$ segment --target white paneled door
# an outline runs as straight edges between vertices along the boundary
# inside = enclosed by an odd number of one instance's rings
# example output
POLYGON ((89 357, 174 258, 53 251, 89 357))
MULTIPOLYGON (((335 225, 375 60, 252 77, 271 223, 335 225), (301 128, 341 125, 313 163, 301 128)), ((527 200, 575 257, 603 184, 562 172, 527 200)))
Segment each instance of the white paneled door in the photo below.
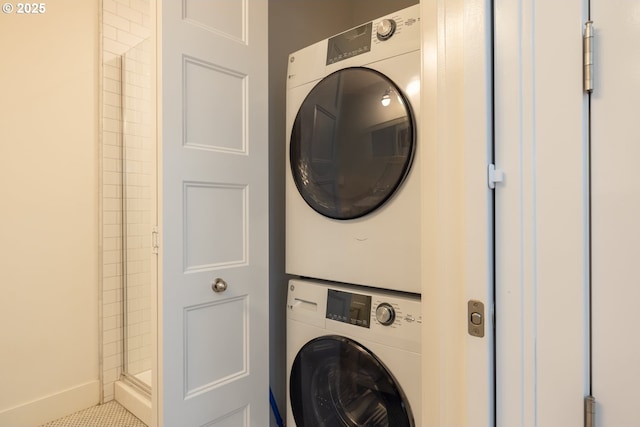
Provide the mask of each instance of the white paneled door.
POLYGON ((267 0, 163 1, 158 6, 158 61, 160 165, 160 263, 158 424, 165 427, 207 426, 211 427, 244 426, 264 427, 269 424, 268 353, 268 288, 267 63, 267 0))
POLYGON ((640 381, 640 344, 638 340, 638 304, 640 300, 640 275, 637 269, 640 264, 640 135, 638 131, 640 90, 640 3, 636 0, 591 0, 591 15, 595 32, 595 87, 591 99, 591 191, 592 253, 592 392, 597 402, 597 427, 623 427, 640 425, 640 413, 637 407, 638 385, 640 381))

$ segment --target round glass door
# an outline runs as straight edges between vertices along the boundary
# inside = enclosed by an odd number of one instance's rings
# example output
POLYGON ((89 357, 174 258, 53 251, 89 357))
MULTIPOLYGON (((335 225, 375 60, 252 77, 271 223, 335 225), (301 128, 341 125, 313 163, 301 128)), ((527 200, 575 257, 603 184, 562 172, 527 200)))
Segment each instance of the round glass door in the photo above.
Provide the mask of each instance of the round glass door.
POLYGON ((299 351, 293 363, 290 379, 290 395, 291 407, 296 425, 308 427, 360 427, 365 426, 388 427, 415 427, 414 420, 407 400, 401 388, 388 370, 378 358, 358 343, 345 337, 337 336, 325 336, 310 341, 299 351))
POLYGON ((290 143, 290 164, 293 177, 299 192, 310 207, 326 217, 345 220, 361 217, 375 210, 384 204, 400 186, 409 172, 415 150, 415 123, 409 103, 399 88, 386 76, 372 69, 357 67, 339 70, 320 81, 309 93, 300 108, 293 125, 290 143))

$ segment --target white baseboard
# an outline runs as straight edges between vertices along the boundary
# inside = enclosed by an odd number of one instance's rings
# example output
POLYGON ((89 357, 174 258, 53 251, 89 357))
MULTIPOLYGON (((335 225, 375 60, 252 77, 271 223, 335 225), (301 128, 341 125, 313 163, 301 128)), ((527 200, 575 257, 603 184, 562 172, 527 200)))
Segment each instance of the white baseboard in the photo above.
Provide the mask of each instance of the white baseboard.
POLYGON ((152 421, 152 406, 150 398, 133 387, 121 381, 117 381, 115 384, 115 400, 147 425, 150 426, 152 421))
POLYGON ((99 404, 99 390, 100 384, 98 380, 94 380, 77 386, 11 408, 0 410, 0 426, 25 427, 34 427, 65 416, 95 405, 99 404))

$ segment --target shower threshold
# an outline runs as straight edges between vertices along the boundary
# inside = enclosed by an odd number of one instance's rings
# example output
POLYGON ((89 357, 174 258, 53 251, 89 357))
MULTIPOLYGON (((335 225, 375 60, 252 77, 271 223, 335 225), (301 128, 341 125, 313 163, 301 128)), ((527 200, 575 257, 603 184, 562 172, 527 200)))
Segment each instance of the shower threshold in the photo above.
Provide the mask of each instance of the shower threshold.
MULTIPOLYGON (((118 402, 148 426, 150 426, 152 422, 152 409, 151 398, 149 394, 134 385, 125 378, 124 378, 115 383, 115 400, 118 402)), ((150 385, 151 383, 151 371, 148 372, 149 381, 144 377, 139 379, 150 385)))

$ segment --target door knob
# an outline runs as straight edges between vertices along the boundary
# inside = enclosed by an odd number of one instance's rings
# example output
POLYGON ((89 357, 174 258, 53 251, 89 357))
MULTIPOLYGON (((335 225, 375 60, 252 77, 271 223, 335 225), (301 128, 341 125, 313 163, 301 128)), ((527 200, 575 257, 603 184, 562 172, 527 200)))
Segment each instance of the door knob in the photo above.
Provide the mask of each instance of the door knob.
POLYGON ((222 279, 220 278, 216 278, 212 284, 212 289, 214 292, 219 293, 226 291, 226 290, 228 286, 226 282, 222 279))

